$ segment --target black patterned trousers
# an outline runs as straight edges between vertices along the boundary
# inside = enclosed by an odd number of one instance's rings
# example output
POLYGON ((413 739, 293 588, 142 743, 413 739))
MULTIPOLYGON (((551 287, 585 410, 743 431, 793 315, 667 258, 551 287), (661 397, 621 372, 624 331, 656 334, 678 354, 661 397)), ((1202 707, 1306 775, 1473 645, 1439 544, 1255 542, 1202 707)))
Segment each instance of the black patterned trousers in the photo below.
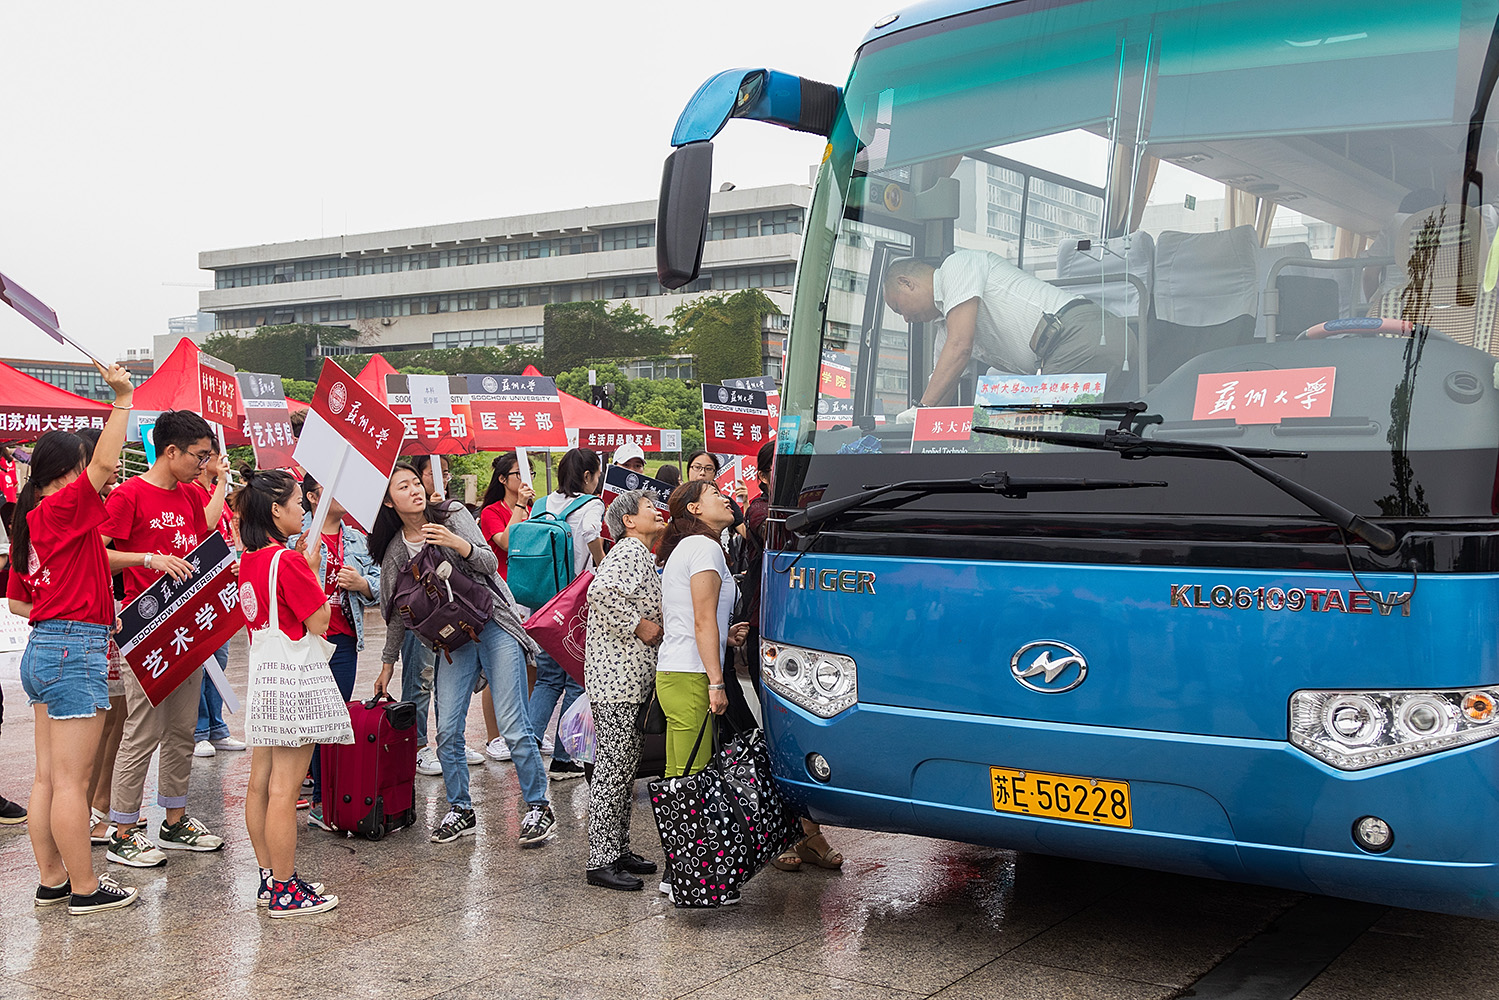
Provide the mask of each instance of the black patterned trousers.
POLYGON ((636 730, 635 723, 641 706, 634 703, 594 703, 592 707, 596 737, 595 761, 590 791, 589 825, 589 869, 611 865, 629 850, 629 830, 633 787, 642 752, 643 736, 636 730))

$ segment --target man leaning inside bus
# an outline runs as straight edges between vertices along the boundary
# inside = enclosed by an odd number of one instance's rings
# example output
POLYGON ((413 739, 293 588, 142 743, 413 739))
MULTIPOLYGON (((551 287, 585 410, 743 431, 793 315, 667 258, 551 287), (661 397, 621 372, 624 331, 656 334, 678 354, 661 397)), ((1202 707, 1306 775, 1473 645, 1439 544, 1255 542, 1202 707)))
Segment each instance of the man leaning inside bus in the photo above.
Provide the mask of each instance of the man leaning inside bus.
MULTIPOLYGON (((1127 373, 1130 334, 1124 320, 1084 298, 1078 298, 1014 266, 990 251, 958 250, 936 265, 918 258, 902 258, 889 265, 882 284, 885 303, 909 323, 937 321, 937 361, 917 407, 937 406, 951 401, 956 386, 971 357, 1003 374, 1104 373, 1110 395, 1131 390, 1120 382, 1127 373)), ((897 423, 915 422, 915 406, 897 416, 897 423)))

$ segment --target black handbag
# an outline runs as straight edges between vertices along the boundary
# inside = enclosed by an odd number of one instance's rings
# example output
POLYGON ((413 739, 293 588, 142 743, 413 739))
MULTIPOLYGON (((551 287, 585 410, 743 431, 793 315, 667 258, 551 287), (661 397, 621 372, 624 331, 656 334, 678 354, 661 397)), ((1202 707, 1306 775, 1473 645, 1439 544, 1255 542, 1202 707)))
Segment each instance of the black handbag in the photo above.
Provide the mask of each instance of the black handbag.
MULTIPOLYGON (((762 729, 737 730, 722 746, 716 759, 726 782, 738 800, 747 823, 751 850, 752 875, 803 838, 798 812, 787 800, 773 777, 770 754, 762 729)), ((733 729, 733 724, 726 715, 725 722, 733 729)))
POLYGON ((646 703, 642 705, 637 714, 636 721, 636 731, 643 735, 664 735, 667 728, 667 721, 654 689, 653 689, 646 703))
MULTIPOLYGON (((666 861, 665 881, 670 885, 675 906, 685 908, 705 908, 723 905, 753 873, 749 820, 718 764, 719 758, 716 754, 704 769, 695 774, 669 777, 648 783, 648 790, 666 861)), ((694 760, 714 716, 707 714, 688 760, 694 760)))

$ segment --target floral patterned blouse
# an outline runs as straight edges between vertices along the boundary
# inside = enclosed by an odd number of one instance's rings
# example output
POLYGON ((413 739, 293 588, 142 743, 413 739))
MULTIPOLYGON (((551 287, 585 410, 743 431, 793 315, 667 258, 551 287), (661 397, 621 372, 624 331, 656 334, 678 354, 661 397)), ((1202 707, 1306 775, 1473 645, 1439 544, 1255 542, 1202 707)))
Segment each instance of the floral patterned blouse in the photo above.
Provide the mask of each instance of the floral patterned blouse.
POLYGON ((585 686, 593 703, 645 703, 652 687, 657 663, 657 647, 646 644, 634 634, 641 620, 662 621, 662 586, 653 555, 640 540, 627 537, 614 546, 597 568, 587 596, 589 612, 585 645, 585 686))

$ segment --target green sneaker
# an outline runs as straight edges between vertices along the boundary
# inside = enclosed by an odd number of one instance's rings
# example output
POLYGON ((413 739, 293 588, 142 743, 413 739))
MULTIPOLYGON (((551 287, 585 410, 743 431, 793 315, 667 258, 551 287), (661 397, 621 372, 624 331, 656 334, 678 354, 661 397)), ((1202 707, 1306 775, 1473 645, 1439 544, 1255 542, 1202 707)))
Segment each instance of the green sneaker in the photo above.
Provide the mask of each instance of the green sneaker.
POLYGON ((167 860, 166 855, 148 840, 139 829, 132 829, 122 838, 117 831, 110 838, 106 857, 108 861, 126 866, 142 868, 157 867, 164 865, 167 860))
POLYGON ((159 831, 159 845, 164 850, 181 850, 201 852, 209 852, 221 849, 224 845, 223 839, 211 833, 202 823, 191 817, 185 816, 178 823, 169 826, 164 821, 159 831))

